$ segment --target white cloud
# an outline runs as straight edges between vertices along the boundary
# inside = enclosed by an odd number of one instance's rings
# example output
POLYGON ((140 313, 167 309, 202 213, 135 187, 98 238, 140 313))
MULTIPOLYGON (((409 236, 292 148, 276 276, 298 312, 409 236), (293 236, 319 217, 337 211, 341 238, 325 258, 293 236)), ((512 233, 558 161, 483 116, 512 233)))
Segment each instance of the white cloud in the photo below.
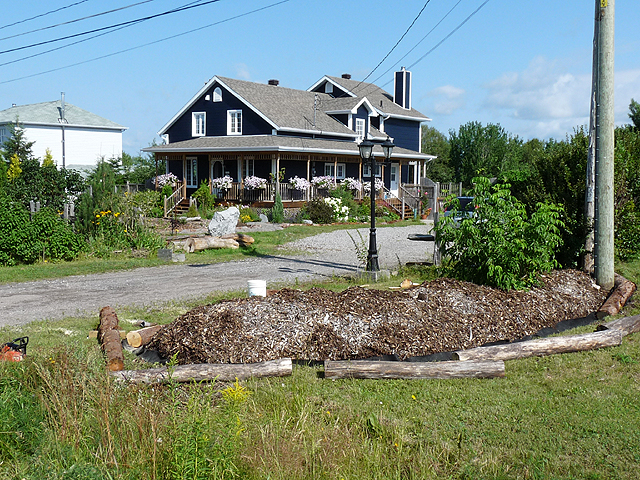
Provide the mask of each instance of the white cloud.
MULTIPOLYGON (((540 138, 564 138, 567 133, 572 133, 575 128, 581 125, 587 125, 589 120, 589 100, 591 88, 591 74, 577 74, 566 71, 567 65, 557 60, 552 62, 544 57, 535 57, 524 71, 507 73, 484 85, 487 95, 483 101, 483 108, 493 111, 498 116, 504 115, 519 125, 516 129, 521 135, 540 138)), ((615 114, 617 124, 628 123, 626 115, 631 97, 640 98, 640 70, 616 71, 615 82, 615 95, 616 99, 615 114)))
POLYGON ((247 65, 243 63, 239 63, 234 65, 234 67, 236 71, 236 77, 247 81, 251 80, 251 76, 247 65))
POLYGON ((465 90, 451 85, 446 85, 434 89, 428 92, 427 96, 434 98, 430 109, 434 114, 441 115, 450 115, 465 106, 465 90))

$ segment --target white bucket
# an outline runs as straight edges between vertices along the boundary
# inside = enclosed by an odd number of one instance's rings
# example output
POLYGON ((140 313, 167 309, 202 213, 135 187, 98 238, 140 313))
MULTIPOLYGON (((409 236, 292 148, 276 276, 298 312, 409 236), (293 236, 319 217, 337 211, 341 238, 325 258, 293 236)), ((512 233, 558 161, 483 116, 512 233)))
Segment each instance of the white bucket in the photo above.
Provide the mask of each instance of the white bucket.
POLYGON ((266 281, 262 280, 248 280, 248 293, 249 297, 254 296, 261 296, 266 297, 266 281))

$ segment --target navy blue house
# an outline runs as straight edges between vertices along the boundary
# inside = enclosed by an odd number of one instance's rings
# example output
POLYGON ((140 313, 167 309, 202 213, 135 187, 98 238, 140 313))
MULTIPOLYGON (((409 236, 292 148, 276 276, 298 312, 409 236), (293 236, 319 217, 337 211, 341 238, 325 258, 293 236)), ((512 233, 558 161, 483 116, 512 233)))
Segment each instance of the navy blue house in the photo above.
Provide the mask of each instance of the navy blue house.
MULTIPOLYGON (((165 139, 165 144, 143 149, 166 161, 167 171, 174 174, 186 184, 187 195, 192 193, 202 182, 228 175, 241 187, 246 176, 255 176, 280 182, 277 173, 284 169, 284 182, 295 175, 308 180, 320 176, 331 176, 337 181, 349 177, 365 182, 370 181, 370 165, 362 165, 357 144, 364 138, 381 142, 389 137, 395 144, 390 164, 377 166, 374 174, 384 180, 387 195, 398 196, 403 184, 417 184, 423 164, 435 157, 420 152, 421 123, 431 119, 411 107, 411 73, 403 69, 395 73, 394 96, 373 84, 355 81, 347 73, 341 77, 324 76, 306 90, 283 88, 276 79, 264 84, 213 76, 158 133, 165 139)), ((378 145, 373 152, 382 158, 382 150, 378 145)))

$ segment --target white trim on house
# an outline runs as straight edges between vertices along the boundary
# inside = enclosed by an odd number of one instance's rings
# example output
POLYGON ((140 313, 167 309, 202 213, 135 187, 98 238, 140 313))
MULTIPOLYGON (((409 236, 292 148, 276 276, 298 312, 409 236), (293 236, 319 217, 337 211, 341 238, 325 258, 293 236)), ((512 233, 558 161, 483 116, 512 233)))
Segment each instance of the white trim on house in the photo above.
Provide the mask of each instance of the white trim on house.
POLYGON ((357 97, 357 95, 344 87, 327 76, 326 75, 316 82, 310 87, 306 91, 311 91, 315 89, 317 87, 324 81, 330 82, 332 84, 352 97, 357 97))

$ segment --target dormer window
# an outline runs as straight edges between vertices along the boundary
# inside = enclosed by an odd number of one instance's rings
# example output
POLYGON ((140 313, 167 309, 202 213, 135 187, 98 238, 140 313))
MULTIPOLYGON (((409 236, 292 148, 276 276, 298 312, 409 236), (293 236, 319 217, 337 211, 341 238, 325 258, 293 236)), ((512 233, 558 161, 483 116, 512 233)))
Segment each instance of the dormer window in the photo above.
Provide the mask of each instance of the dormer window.
POLYGON ((212 101, 215 102, 221 102, 222 100, 222 91, 220 87, 216 87, 213 92, 213 97, 212 101))
POLYGON ((334 93, 333 92, 333 84, 329 82, 326 82, 325 85, 325 93, 330 94, 334 93))
POLYGON ((356 121, 356 126, 355 131, 358 136, 358 140, 360 141, 364 139, 365 135, 365 120, 363 119, 357 118, 356 121))
POLYGON ((227 113, 228 118, 227 127, 227 135, 242 135, 242 110, 228 110, 227 113))
POLYGON ((206 112, 192 112, 192 136, 197 137, 201 136, 205 136, 206 112))

